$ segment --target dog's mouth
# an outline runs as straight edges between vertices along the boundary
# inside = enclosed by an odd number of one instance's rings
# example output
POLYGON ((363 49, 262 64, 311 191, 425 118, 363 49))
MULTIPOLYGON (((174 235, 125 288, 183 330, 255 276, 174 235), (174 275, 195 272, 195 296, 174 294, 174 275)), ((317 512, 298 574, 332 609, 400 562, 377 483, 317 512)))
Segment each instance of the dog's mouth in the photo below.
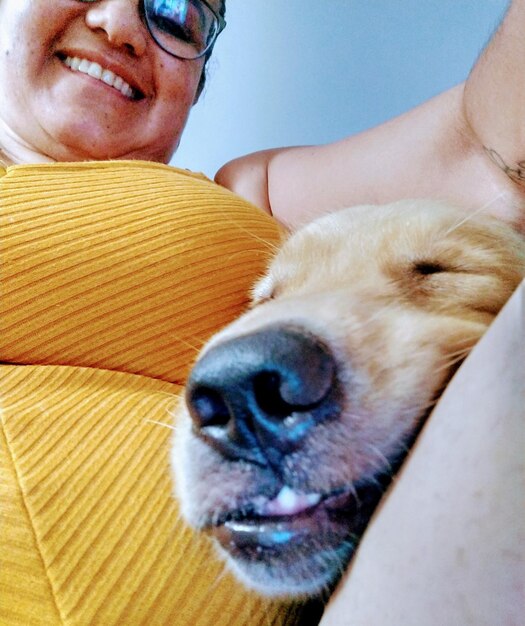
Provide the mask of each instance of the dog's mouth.
POLYGON ((285 485, 273 499, 224 514, 208 530, 219 542, 222 547, 236 559, 246 562, 262 561, 274 565, 280 561, 285 564, 294 555, 303 558, 330 552, 334 554, 341 550, 340 558, 346 559, 350 557, 392 477, 381 476, 365 484, 339 487, 323 494, 319 493, 299 494, 285 485))

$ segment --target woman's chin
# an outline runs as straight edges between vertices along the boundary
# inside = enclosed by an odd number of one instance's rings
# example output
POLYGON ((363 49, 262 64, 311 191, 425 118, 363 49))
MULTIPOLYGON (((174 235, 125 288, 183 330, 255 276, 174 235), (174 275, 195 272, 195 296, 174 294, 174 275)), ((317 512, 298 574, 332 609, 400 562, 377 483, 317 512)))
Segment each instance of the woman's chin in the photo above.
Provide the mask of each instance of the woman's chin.
POLYGON ((161 151, 156 145, 154 150, 136 140, 136 134, 129 132, 129 127, 124 131, 117 128, 112 129, 111 125, 105 126, 100 123, 100 118, 94 115, 91 120, 87 115, 71 116, 69 112, 60 118, 60 125, 57 118, 48 128, 41 151, 56 161, 76 161, 122 159, 138 159, 162 162, 162 155, 169 150, 161 151))

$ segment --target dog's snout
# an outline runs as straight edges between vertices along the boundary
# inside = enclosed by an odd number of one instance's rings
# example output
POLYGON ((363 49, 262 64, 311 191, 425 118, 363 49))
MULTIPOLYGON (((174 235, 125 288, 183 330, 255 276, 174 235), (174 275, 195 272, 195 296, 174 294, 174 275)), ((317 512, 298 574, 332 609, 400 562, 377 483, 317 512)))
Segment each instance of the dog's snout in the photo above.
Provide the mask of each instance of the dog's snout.
POLYGON ((279 466, 283 456, 295 450, 316 424, 339 414, 339 407, 336 364, 331 352, 324 342, 310 333, 296 327, 273 326, 262 330, 228 340, 212 348, 194 367, 187 385, 187 401, 197 434, 228 458, 242 459, 262 465, 279 466))

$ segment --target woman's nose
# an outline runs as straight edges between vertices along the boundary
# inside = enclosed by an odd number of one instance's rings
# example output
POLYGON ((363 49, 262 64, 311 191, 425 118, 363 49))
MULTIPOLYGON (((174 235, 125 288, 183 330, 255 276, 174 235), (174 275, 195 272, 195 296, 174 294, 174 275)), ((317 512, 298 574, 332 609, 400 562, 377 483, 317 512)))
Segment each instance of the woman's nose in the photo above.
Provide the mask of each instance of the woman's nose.
POLYGON ((115 47, 124 47, 137 56, 143 55, 147 47, 148 37, 145 26, 140 18, 137 0, 102 0, 87 6, 85 21, 90 29, 104 31, 110 44, 115 47))

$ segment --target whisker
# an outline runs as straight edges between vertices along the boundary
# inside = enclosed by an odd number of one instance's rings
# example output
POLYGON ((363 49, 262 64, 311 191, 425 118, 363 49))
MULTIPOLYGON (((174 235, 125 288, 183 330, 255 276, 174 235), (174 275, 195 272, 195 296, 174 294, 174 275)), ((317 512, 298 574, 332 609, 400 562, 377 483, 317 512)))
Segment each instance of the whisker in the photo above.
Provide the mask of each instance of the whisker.
MULTIPOLYGON (((403 440, 398 442, 401 453, 400 457, 404 458, 408 455, 411 450, 413 446, 413 442, 408 443, 408 442, 403 440)), ((436 401, 434 400, 426 406, 420 407, 422 412, 426 412, 430 408, 435 405, 436 401)), ((398 472, 392 475, 394 482, 398 476, 398 472)), ((384 488, 383 495, 390 488, 390 484, 385 490, 384 488)))
POLYGON ((150 419, 145 419, 144 422, 146 422, 163 427, 174 431, 176 428, 170 424, 150 419))
POLYGON ((157 390, 156 395, 167 396, 176 400, 179 400, 180 398, 181 397, 177 394, 165 391, 158 391, 157 390))
POLYGON ((226 579, 225 578, 229 573, 228 565, 225 561, 221 561, 221 571, 218 573, 210 587, 210 591, 212 591, 216 589, 222 580, 226 579))
MULTIPOLYGON (((373 484, 381 494, 383 497, 389 489, 390 484, 385 486, 378 477, 372 476, 366 480, 369 484, 373 484)), ((391 478, 395 475, 391 466, 390 465, 389 477, 391 478)), ((405 446, 403 446, 405 449, 404 453, 406 454, 408 452, 408 448, 405 446)))
POLYGON ((503 197, 509 195, 508 191, 503 191, 497 195, 478 209, 470 213, 469 213, 455 224, 454 224, 444 233, 447 235, 451 233, 462 225, 481 213, 482 213, 494 203, 499 200, 503 197))
MULTIPOLYGON (((227 256, 227 261, 232 261, 237 258, 247 254, 248 253, 260 253, 261 251, 257 249, 244 248, 244 249, 233 252, 227 256)), ((255 277, 255 280, 257 280, 257 277, 255 277)), ((276 250, 277 252, 277 247, 276 250)))
MULTIPOLYGON (((421 405, 417 407, 420 417, 424 417, 427 412, 435 407, 439 400, 440 396, 431 400, 425 404, 421 404, 421 405)), ((401 445, 402 450, 406 453, 410 451, 411 447, 403 443, 401 445)))
POLYGON ((225 214, 224 216, 226 220, 232 224, 239 231, 249 235, 249 237, 256 241, 257 241, 273 253, 276 253, 280 248, 286 237, 286 233, 282 238, 281 244, 276 244, 263 238, 237 222, 231 215, 225 214))
POLYGON ((394 474, 391 462, 388 458, 378 447, 373 444, 369 443, 367 446, 368 450, 376 456, 380 463, 377 469, 381 470, 386 467, 390 476, 394 474))
POLYGON ((351 320, 351 324, 350 328, 352 332, 356 332, 366 328, 370 324, 376 321, 379 317, 396 309, 399 306, 395 303, 391 303, 377 309, 373 311, 373 312, 366 320, 362 319, 355 319, 351 320))
POLYGON ((469 353, 473 348, 477 342, 480 336, 476 335, 469 338, 464 341, 468 344, 463 348, 459 348, 458 350, 449 352, 444 356, 448 357, 454 357, 458 355, 464 354, 465 355, 469 353))
MULTIPOLYGON (((380 316, 387 312, 391 312, 394 309, 398 308, 398 307, 397 303, 392 303, 390 304, 384 305, 383 307, 379 308, 373 312, 371 316, 368 318, 366 322, 367 324, 374 321, 380 316)), ((364 326, 364 324, 361 325, 364 326)))
POLYGON ((333 591, 331 585, 327 583, 322 587, 322 588, 320 592, 320 600, 322 603, 324 607, 326 607, 329 601, 333 591))
POLYGON ((195 342, 193 344, 188 340, 176 335, 173 335, 173 339, 178 342, 188 347, 196 354, 198 354, 202 348, 208 341, 200 338, 194 337, 191 339, 195 342))
POLYGON ((349 490, 358 506, 359 507, 360 507, 362 503, 359 497, 357 489, 354 483, 352 482, 349 487, 349 490))
POLYGON ((470 351, 469 349, 465 349, 465 350, 462 354, 458 354, 449 360, 445 362, 441 365, 434 369, 434 373, 439 373, 443 371, 443 370, 447 370, 458 363, 462 362, 466 357, 470 351))
POLYGON ((440 372, 444 369, 447 369, 453 365, 454 365, 467 357, 475 346, 480 337, 478 335, 474 335, 464 340, 467 345, 463 348, 446 353, 440 363, 433 372, 440 372))

